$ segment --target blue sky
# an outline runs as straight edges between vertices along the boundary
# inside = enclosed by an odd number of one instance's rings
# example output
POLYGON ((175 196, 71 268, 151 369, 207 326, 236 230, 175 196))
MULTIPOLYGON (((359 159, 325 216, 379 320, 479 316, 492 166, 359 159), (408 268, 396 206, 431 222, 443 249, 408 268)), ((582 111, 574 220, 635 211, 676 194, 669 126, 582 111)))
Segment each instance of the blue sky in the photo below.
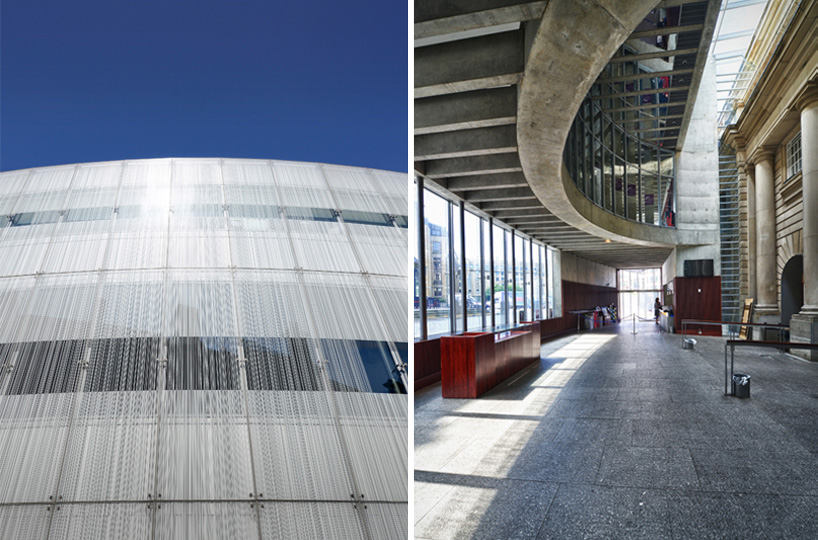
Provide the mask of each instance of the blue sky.
POLYGON ((94 161, 163 157, 240 157, 312 161, 406 171, 408 126, 407 3, 399 1, 290 2, 270 0, 75 0, 67 3, 50 0, 2 0, 0 7, 0 170, 94 161))

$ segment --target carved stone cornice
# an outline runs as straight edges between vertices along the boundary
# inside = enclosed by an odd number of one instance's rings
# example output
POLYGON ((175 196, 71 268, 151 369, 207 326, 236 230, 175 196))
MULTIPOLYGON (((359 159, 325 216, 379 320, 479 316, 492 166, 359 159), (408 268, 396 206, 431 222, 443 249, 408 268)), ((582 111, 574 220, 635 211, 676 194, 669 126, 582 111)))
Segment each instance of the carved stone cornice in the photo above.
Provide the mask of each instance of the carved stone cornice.
POLYGON ((744 152, 746 141, 744 137, 740 132, 736 124, 731 124, 726 127, 722 137, 725 143, 730 145, 738 152, 744 152))

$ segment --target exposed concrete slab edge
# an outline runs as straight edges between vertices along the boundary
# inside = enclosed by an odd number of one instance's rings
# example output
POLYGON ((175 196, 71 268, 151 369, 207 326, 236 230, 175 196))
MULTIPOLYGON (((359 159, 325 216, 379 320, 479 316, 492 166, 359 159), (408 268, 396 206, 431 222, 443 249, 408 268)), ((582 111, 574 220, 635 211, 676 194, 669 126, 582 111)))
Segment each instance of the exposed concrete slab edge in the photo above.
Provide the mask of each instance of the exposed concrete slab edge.
POLYGON ((517 130, 518 150, 523 171, 533 192, 548 210, 567 223, 590 234, 628 244, 659 247, 671 247, 680 242, 678 230, 642 225, 616 216, 596 206, 575 187, 563 163, 563 149, 574 118, 587 92, 609 60, 648 12, 659 3, 655 0, 582 0, 574 2, 549 2, 530 50, 518 98, 517 130))

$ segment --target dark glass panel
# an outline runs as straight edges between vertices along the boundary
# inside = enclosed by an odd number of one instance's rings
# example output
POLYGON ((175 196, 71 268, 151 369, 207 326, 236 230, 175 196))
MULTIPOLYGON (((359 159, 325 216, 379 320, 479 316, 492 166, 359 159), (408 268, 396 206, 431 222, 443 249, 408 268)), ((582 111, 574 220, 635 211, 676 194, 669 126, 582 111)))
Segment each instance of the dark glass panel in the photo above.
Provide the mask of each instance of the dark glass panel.
POLYGON ((238 370, 237 355, 237 346, 235 338, 176 337, 168 340, 167 389, 172 390, 237 390, 241 388, 238 370))
POLYGON ((303 338, 274 338, 244 338, 242 342, 247 365, 248 389, 253 390, 292 390, 313 391, 325 389, 318 366, 315 361, 307 339, 303 338))

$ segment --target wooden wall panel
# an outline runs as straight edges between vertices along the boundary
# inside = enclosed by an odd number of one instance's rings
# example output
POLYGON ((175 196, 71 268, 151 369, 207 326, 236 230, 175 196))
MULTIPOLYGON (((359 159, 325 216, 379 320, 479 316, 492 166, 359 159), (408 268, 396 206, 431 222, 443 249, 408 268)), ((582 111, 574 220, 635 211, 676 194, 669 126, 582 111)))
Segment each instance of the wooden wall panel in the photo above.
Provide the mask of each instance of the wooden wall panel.
POLYGON ((539 323, 532 323, 530 329, 523 331, 516 331, 510 336, 495 342, 495 333, 469 333, 453 336, 442 336, 441 341, 441 393, 444 398, 474 398, 478 397, 517 373, 540 358, 539 323))
MULTIPOLYGON (((589 309, 598 306, 604 306, 618 302, 616 288, 584 284, 562 280, 562 300, 563 316, 552 319, 544 319, 539 321, 539 343, 576 331, 577 325, 577 316, 568 311, 589 309)), ((441 380, 441 350, 440 337, 425 341, 416 341, 414 347, 415 352, 414 369, 414 389, 418 390, 441 380)))
POLYGON ((440 338, 435 338, 425 341, 415 341, 414 346, 414 389, 418 390, 435 383, 441 381, 441 349, 440 338))
POLYGON ((573 311, 592 309, 597 306, 607 306, 613 303, 618 303, 617 287, 608 287, 578 283, 567 281, 562 281, 562 290, 563 294, 562 298, 563 318, 568 320, 565 323, 567 327, 577 328, 577 315, 568 312, 573 311))
MULTIPOLYGON (((690 278, 678 277, 674 279, 674 298, 675 332, 681 332, 682 319, 692 319, 717 321, 721 319, 721 276, 705 277, 690 278)), ((721 335, 721 328, 716 326, 702 326, 688 325, 689 329, 698 332, 699 329, 703 335, 721 335)))
POLYGON ((574 321, 573 326, 566 317, 559 317, 559 318, 543 320, 540 321, 541 331, 540 342, 545 342, 563 335, 576 331, 576 322, 574 321))

